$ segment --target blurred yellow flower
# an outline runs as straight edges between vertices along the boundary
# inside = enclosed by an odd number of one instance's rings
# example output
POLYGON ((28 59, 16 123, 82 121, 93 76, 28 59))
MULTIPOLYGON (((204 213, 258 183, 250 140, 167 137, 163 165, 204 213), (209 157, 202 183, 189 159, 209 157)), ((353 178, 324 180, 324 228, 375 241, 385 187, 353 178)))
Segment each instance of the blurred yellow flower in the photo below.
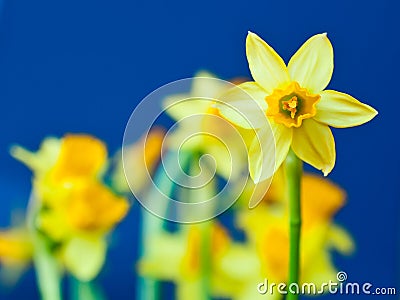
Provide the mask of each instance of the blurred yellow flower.
MULTIPOLYGON (((330 249, 335 249, 342 253, 349 253, 353 251, 354 246, 351 238, 345 230, 332 223, 333 215, 344 205, 345 195, 343 190, 327 180, 315 175, 305 174, 302 178, 301 198, 302 204, 302 216, 303 224, 301 250, 301 281, 319 283, 336 279, 336 271, 332 263, 329 252, 330 249)), ((277 204, 270 205, 266 202, 256 210, 244 210, 240 212, 238 225, 243 228, 256 248, 262 264, 262 274, 273 282, 287 282, 289 258, 289 228, 287 203, 283 201, 277 204)), ((285 198, 284 193, 280 197, 285 198)), ((274 186, 275 180, 271 184, 274 186)))
POLYGON ((32 245, 27 231, 20 228, 13 228, 8 230, 0 231, 0 263, 3 265, 13 267, 24 267, 30 264, 32 256, 32 245))
POLYGON ((132 189, 139 192, 145 188, 149 182, 147 174, 152 174, 161 158, 162 152, 162 147, 166 130, 160 127, 154 127, 149 132, 133 145, 128 146, 124 153, 124 157, 122 161, 122 152, 120 151, 114 156, 115 166, 112 177, 112 185, 118 192, 125 193, 130 192, 127 180, 125 176, 132 176, 132 179, 129 181, 132 189), (125 163, 125 167, 130 166, 124 170, 123 161, 125 163))
POLYGON ((333 68, 333 51, 332 46, 326 34, 318 34, 308 39, 293 56, 287 67, 279 55, 270 46, 254 33, 249 31, 246 42, 246 52, 249 66, 254 82, 245 82, 220 97, 239 109, 253 121, 247 122, 236 114, 232 114, 232 110, 226 105, 216 105, 222 115, 232 122, 245 128, 253 127, 260 128, 259 135, 261 141, 255 139, 250 149, 249 165, 251 177, 257 182, 268 178, 271 174, 262 171, 263 165, 272 159, 270 151, 262 151, 262 147, 267 144, 271 137, 265 125, 265 121, 255 117, 258 108, 262 109, 269 122, 275 141, 275 169, 279 168, 291 147, 299 158, 320 170, 326 175, 334 168, 336 154, 334 139, 329 126, 341 128, 356 126, 368 122, 377 114, 376 110, 347 94, 331 90, 324 90, 331 79, 333 68), (250 99, 243 99, 243 92, 246 92, 253 102, 257 101, 258 107, 250 105, 250 99))
POLYGON ((247 146, 249 146, 254 136, 253 130, 241 128, 228 121, 219 114, 219 110, 214 107, 215 101, 219 95, 234 85, 219 79, 214 75, 204 71, 195 74, 190 93, 173 95, 166 98, 163 104, 165 111, 175 120, 181 122, 177 128, 168 138, 168 142, 171 147, 189 151, 199 152, 203 154, 209 154, 216 160, 216 171, 225 178, 235 177, 239 175, 240 171, 247 167, 247 146))
POLYGON ((19 279, 21 275, 28 267, 31 264, 33 252, 32 242, 26 229, 22 227, 13 227, 9 229, 0 231, 0 261, 1 271, 0 275, 2 282, 7 284, 12 285, 19 279))
POLYGON ((125 198, 115 195, 102 181, 102 176, 107 164, 107 153, 106 146, 100 140, 88 135, 76 135, 70 134, 59 140, 52 138, 46 139, 37 153, 32 153, 18 146, 13 148, 11 152, 13 156, 23 162, 33 170, 34 174, 33 180, 34 184, 33 194, 40 206, 39 212, 35 218, 35 224, 49 239, 60 244, 57 254, 62 260, 65 266, 73 275, 82 280, 89 280, 96 276, 104 263, 106 248, 105 237, 116 224, 123 219, 129 208, 128 202, 125 198))
POLYGON ((313 174, 306 174, 301 178, 301 199, 303 200, 302 205, 302 214, 303 228, 307 228, 311 225, 325 222, 329 222, 338 211, 345 203, 346 194, 345 191, 333 183, 329 180, 313 174))
POLYGON ((41 229, 45 231, 53 240, 63 240, 80 233, 89 234, 103 235, 107 232, 126 215, 129 205, 125 198, 119 197, 114 194, 106 187, 98 182, 93 181, 89 181, 82 184, 75 185, 74 188, 69 188, 63 193, 58 194, 57 204, 48 209, 43 211, 39 216, 38 222, 41 229))
MULTIPOLYGON (((287 283, 289 258, 288 209, 285 197, 285 191, 282 187, 282 167, 278 172, 272 183, 270 191, 266 194, 265 199, 257 210, 248 210, 245 205, 237 207, 237 226, 245 231, 247 239, 245 243, 232 242, 216 264, 214 272, 218 273, 219 283, 215 287, 220 297, 228 297, 235 300, 258 299, 282 299, 279 293, 260 295, 255 286, 266 279, 271 283, 287 283)), ((332 223, 333 215, 344 205, 345 195, 343 190, 327 180, 318 176, 307 174, 302 179, 302 196, 304 228, 302 232, 301 257, 301 282, 311 282, 319 285, 330 280, 335 281, 337 272, 332 261, 330 251, 335 250, 344 254, 350 254, 354 248, 353 240, 344 229, 332 223)))
POLYGON ((141 275, 161 280, 175 281, 177 288, 177 295, 176 299, 186 300, 187 299, 202 299, 202 282, 204 274, 202 268, 209 268, 209 273, 211 277, 205 280, 210 280, 212 292, 215 284, 219 279, 215 270, 215 265, 228 249, 231 241, 225 229, 218 223, 212 222, 210 240, 205 243, 210 246, 211 257, 202 257, 201 253, 202 249, 206 246, 202 240, 202 224, 183 226, 178 233, 170 233, 166 232, 150 237, 150 245, 148 248, 148 252, 144 253, 144 257, 139 261, 138 270, 141 275))
MULTIPOLYGON (((260 278, 267 278, 275 283, 287 282, 288 274, 289 241, 287 220, 281 216, 277 216, 272 213, 268 212, 268 208, 260 207, 258 212, 254 211, 246 220, 242 220, 244 229, 248 233, 252 236, 251 240, 256 246, 257 251, 261 264, 261 271, 260 278), (264 225, 262 229, 256 230, 252 222, 257 219, 257 226, 264 225)), ((353 248, 352 240, 346 232, 338 226, 327 223, 319 223, 312 227, 309 227, 302 232, 301 257, 301 269, 302 267, 301 281, 319 283, 331 280, 335 280, 336 271, 332 263, 329 252, 332 248, 343 253, 349 253, 353 248)))
POLYGON ((12 156, 27 165, 34 173, 33 181, 39 200, 44 202, 47 205, 53 205, 52 201, 58 202, 59 196, 75 186, 86 182, 89 180, 95 180, 99 179, 103 170, 105 169, 107 161, 107 151, 104 144, 99 140, 87 135, 67 135, 61 139, 50 138, 45 139, 39 149, 36 153, 31 152, 19 146, 14 146, 11 150, 12 156))
MULTIPOLYGON (((286 283, 288 278, 289 238, 288 205, 285 193, 283 168, 277 171, 270 189, 258 210, 248 210, 247 205, 238 205, 234 211, 238 228, 244 231, 246 238, 245 242, 234 241, 219 223, 213 223, 209 245, 202 239, 201 224, 184 226, 176 233, 164 233, 150 237, 150 244, 139 263, 139 274, 160 280, 176 282, 178 299, 187 299, 201 295, 202 281, 205 275, 201 270, 207 265, 209 269, 208 277, 212 296, 236 300, 259 299, 280 299, 280 295, 276 293, 272 295, 260 295, 257 290, 257 284, 267 278, 269 282, 286 283), (205 262, 202 258, 202 251, 207 245, 211 250, 205 262)), ((355 248, 352 239, 344 229, 333 223, 333 217, 344 204, 346 195, 343 190, 323 177, 305 173, 302 180, 302 216, 304 223, 302 234, 301 254, 302 282, 312 282, 318 285, 336 279, 336 270, 331 257, 331 249, 347 255, 355 248)))
POLYGON ((97 178, 104 169, 107 162, 107 150, 105 145, 99 140, 88 135, 67 135, 62 138, 58 158, 56 162, 49 171, 49 175, 53 181, 62 184, 63 184, 80 179, 85 180, 89 178, 97 178))

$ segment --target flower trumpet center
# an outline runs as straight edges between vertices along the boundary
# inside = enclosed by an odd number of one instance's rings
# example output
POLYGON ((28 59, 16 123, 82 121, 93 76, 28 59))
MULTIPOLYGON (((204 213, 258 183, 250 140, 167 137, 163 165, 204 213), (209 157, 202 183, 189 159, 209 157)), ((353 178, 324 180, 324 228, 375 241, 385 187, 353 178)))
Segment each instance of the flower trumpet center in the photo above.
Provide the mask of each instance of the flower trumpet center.
POLYGON ((320 95, 311 94, 305 89, 300 87, 297 82, 292 82, 283 89, 275 89, 272 94, 266 97, 265 99, 268 105, 268 108, 266 113, 268 117, 273 117, 274 121, 278 123, 283 124, 288 127, 301 127, 302 121, 308 118, 312 118, 316 113, 316 104, 320 99, 320 95))
POLYGON ((296 115, 298 103, 298 99, 297 96, 293 96, 290 100, 286 101, 282 101, 282 106, 283 110, 290 111, 290 115, 293 120, 295 116, 296 115))

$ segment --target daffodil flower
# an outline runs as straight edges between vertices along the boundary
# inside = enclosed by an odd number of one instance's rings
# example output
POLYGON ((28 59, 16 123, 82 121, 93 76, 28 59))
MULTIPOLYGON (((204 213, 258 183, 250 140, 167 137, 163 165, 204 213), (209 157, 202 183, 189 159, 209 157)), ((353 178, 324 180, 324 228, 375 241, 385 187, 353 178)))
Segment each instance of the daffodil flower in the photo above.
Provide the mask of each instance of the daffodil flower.
POLYGON ((38 152, 34 153, 17 146, 12 149, 12 155, 24 163, 34 171, 33 179, 34 185, 32 199, 35 199, 39 207, 38 212, 34 213, 36 226, 51 241, 59 245, 54 256, 60 257, 67 270, 80 280, 88 281, 94 278, 99 272, 104 263, 107 249, 106 236, 118 222, 124 218, 129 208, 129 203, 125 198, 117 195, 101 181, 107 164, 107 150, 105 144, 99 140, 89 135, 74 135, 70 134, 60 139, 50 138, 45 140, 38 152))
MULTIPOLYGON (((266 201, 262 202, 261 206, 256 210, 243 209, 238 211, 237 223, 239 228, 243 229, 248 239, 247 243, 230 248, 221 260, 219 265, 228 281, 238 286, 238 282, 248 286, 235 295, 230 295, 234 299, 265 299, 254 294, 254 282, 261 282, 266 278, 271 282, 278 283, 287 283, 289 258, 288 208, 283 190, 279 195, 281 181, 277 176, 272 183, 271 189, 265 197, 273 197, 273 203, 266 201), (281 202, 274 198, 279 196, 281 202), (272 194, 273 188, 277 188, 272 194)), ((301 200, 303 204, 303 213, 304 228, 302 232, 301 255, 301 263, 302 273, 300 278, 301 282, 315 283, 317 286, 330 280, 335 281, 337 272, 331 257, 330 251, 335 250, 343 254, 348 254, 353 251, 354 245, 350 235, 342 228, 332 222, 334 215, 343 206, 345 199, 345 192, 334 184, 324 178, 306 173, 302 178, 301 200)), ((263 295, 272 299, 274 299, 273 295, 263 295)))
POLYGON ((291 148, 300 159, 320 170, 326 175, 334 168, 336 154, 334 138, 329 126, 340 128, 357 126, 367 122, 376 116, 377 111, 371 107, 344 93, 332 90, 325 90, 331 79, 333 68, 333 48, 326 34, 317 34, 306 41, 292 57, 287 66, 274 49, 254 33, 249 31, 246 42, 246 53, 251 73, 254 81, 243 83, 220 98, 231 104, 249 118, 252 122, 247 122, 236 114, 232 114, 231 108, 226 105, 216 104, 222 115, 232 122, 245 128, 251 127, 259 129, 259 140, 254 140, 250 149, 249 162, 250 174, 256 182, 266 179, 272 174, 262 171, 267 161, 271 161, 271 151, 262 149, 263 145, 267 145, 272 136, 267 132, 271 129, 275 143, 275 171, 281 165, 291 148), (266 121, 257 115, 257 109, 261 109, 268 120, 271 128, 262 124, 266 121), (247 93, 250 98, 257 103, 258 107, 251 105, 249 99, 243 99, 243 92, 247 93))
POLYGON ((131 191, 130 188, 138 193, 142 192, 147 186, 149 182, 147 174, 155 171, 157 165, 161 158, 162 152, 162 146, 165 134, 165 130, 159 127, 153 127, 146 136, 142 136, 140 140, 131 145, 127 146, 124 156, 124 160, 121 159, 122 154, 119 150, 114 157, 115 166, 113 170, 112 179, 112 187, 121 193, 127 193, 131 191), (129 182, 129 186, 125 176, 133 178, 129 182), (124 165, 124 161, 126 169, 124 171, 124 165))
POLYGON ((20 228, 13 228, 8 230, 0 231, 0 260, 2 264, 7 265, 24 265, 29 264, 32 254, 32 247, 27 230, 20 228))
POLYGON ((247 130, 236 127, 221 116, 218 110, 214 107, 215 101, 219 95, 235 85, 219 79, 214 75, 208 72, 201 71, 194 76, 191 89, 189 93, 172 95, 168 96, 165 100, 163 104, 165 111, 176 121, 180 122, 174 131, 168 136, 167 141, 170 146, 174 148, 178 148, 185 151, 199 152, 202 154, 209 154, 216 160, 216 172, 224 178, 233 178, 240 175, 242 170, 247 167, 246 147, 251 141, 254 135, 253 130, 247 130))
MULTIPOLYGON (((267 278, 270 282, 281 283, 287 282, 289 246, 287 204, 285 197, 285 191, 281 188, 282 182, 281 176, 275 176, 271 187, 266 196, 269 200, 263 202, 257 210, 249 210, 244 206, 234 211, 237 225, 246 234, 246 242, 240 242, 232 240, 222 226, 215 222, 212 225, 212 233, 208 242, 211 248, 210 254, 207 258, 210 269, 210 296, 236 300, 257 299, 281 299, 278 293, 262 295, 257 291, 256 284, 267 278)), ((333 216, 344 205, 345 195, 343 190, 326 179, 315 175, 306 174, 302 180, 302 195, 304 227, 302 249, 302 282, 312 282, 316 285, 336 280, 336 270, 329 251, 334 250, 344 254, 350 253, 354 247, 351 237, 344 229, 332 223, 333 216)), ((204 262, 201 255, 202 247, 200 226, 205 224, 181 226, 179 231, 172 233, 164 231, 149 237, 149 247, 139 262, 138 267, 140 275, 160 280, 173 281, 177 287, 176 294, 178 299, 198 298, 201 293, 204 262)))
POLYGON ((170 233, 165 231, 149 238, 149 247, 143 258, 139 261, 138 270, 141 275, 159 280, 173 281, 177 285, 176 299, 180 300, 193 299, 204 299, 202 295, 204 294, 202 280, 211 280, 211 289, 210 294, 215 295, 214 290, 214 286, 218 281, 218 274, 216 273, 215 266, 230 246, 230 239, 225 229, 219 224, 214 222, 211 227, 211 234, 209 243, 211 247, 211 257, 203 257, 201 254, 202 240, 201 225, 189 225, 181 228, 178 232, 170 233), (208 265, 211 278, 203 278, 204 274, 202 269, 208 265), (205 259, 210 261, 205 262, 205 259))
POLYGON ((19 279, 22 274, 28 267, 31 264, 33 252, 33 246, 30 237, 26 228, 18 226, 20 227, 13 227, 9 229, 0 231, 0 264, 1 268, 0 277, 2 281, 11 285, 15 283, 19 279))

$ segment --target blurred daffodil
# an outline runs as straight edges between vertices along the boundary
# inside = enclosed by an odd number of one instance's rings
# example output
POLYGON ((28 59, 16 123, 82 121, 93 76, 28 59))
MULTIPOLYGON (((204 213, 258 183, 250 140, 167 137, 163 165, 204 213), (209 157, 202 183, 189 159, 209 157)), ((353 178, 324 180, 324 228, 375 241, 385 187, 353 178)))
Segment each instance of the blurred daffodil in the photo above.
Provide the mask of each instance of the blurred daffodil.
POLYGON ((130 192, 129 186, 125 176, 131 176, 132 178, 129 183, 134 191, 141 192, 146 187, 149 182, 149 178, 148 174, 152 174, 161 158, 162 152, 162 147, 166 130, 160 127, 154 127, 136 143, 126 147, 123 159, 121 158, 122 154, 120 151, 114 156, 115 166, 112 178, 112 185, 118 192, 125 193, 130 192), (127 168, 124 171, 124 163, 127 168))
POLYGON ((0 257, 1 273, 0 273, 2 281, 9 284, 14 284, 23 272, 31 264, 33 252, 32 242, 27 230, 22 227, 16 227, 0 231, 0 257))
POLYGON ((241 170, 247 166, 247 148, 250 144, 254 135, 253 130, 240 128, 229 122, 219 114, 219 110, 214 107, 215 102, 219 95, 229 89, 233 84, 219 79, 214 75, 205 71, 201 71, 196 74, 193 80, 190 93, 173 95, 166 98, 163 104, 165 110, 175 121, 179 121, 177 128, 169 135, 168 140, 170 146, 174 148, 205 154, 210 154, 215 160, 217 173, 225 178, 239 176, 241 170))
POLYGON ((306 41, 292 57, 287 66, 279 55, 270 46, 254 33, 249 31, 246 42, 246 52, 250 70, 254 81, 242 83, 225 94, 221 98, 239 109, 253 121, 246 122, 225 105, 216 105, 222 115, 232 122, 245 128, 260 128, 259 139, 255 140, 250 149, 249 165, 252 178, 257 182, 265 179, 271 175, 261 170, 266 161, 271 161, 271 151, 261 151, 262 145, 266 145, 271 137, 269 130, 271 129, 275 143, 275 164, 277 170, 286 157, 290 148, 302 160, 322 171, 326 176, 334 168, 336 154, 334 139, 329 126, 341 128, 356 126, 368 122, 377 114, 376 110, 347 94, 331 90, 324 90, 331 79, 333 71, 333 51, 332 46, 326 34, 317 34, 306 41), (257 101, 256 109, 261 109, 268 120, 271 128, 267 127, 263 118, 255 118, 256 110, 254 105, 249 105, 251 101, 257 101), (251 100, 243 98, 243 92, 247 93, 251 100))
POLYGON ((203 299, 204 292, 201 291, 204 287, 202 280, 209 280, 212 294, 214 287, 218 282, 218 277, 216 271, 216 265, 221 258, 228 249, 230 244, 230 239, 226 231, 220 224, 213 222, 211 229, 210 240, 205 243, 202 240, 202 224, 182 226, 178 232, 172 233, 165 232, 154 236, 150 238, 150 246, 144 256, 139 262, 138 269, 142 275, 160 280, 173 281, 177 285, 176 295, 176 299, 180 300, 191 299, 203 299), (202 256, 202 247, 211 246, 211 257, 206 257, 202 256))
MULTIPOLYGON (((265 199, 257 210, 248 210, 245 205, 239 205, 235 211, 238 227, 244 231, 247 238, 245 242, 232 242, 218 261, 215 269, 222 284, 218 285, 218 296, 227 297, 235 300, 256 299, 280 299, 281 295, 275 291, 275 293, 260 294, 255 287, 257 283, 262 282, 266 279, 271 283, 287 283, 289 258, 288 210, 285 192, 283 186, 282 167, 277 172, 270 189, 266 195, 265 199)), ((332 223, 335 213, 343 206, 345 199, 344 191, 326 179, 316 175, 306 174, 302 181, 302 195, 304 229, 302 233, 301 269, 302 268, 301 282, 313 283, 318 286, 330 280, 335 281, 337 271, 332 263, 331 251, 334 250, 347 255, 355 249, 352 239, 344 229, 332 223)))
POLYGON ((105 238, 110 231, 127 213, 129 205, 126 199, 117 195, 102 182, 102 176, 107 164, 107 153, 106 146, 99 139, 86 135, 66 135, 60 140, 52 138, 46 139, 37 153, 33 153, 17 146, 12 149, 12 155, 24 163, 33 170, 34 174, 33 178, 34 186, 33 196, 40 205, 34 223, 38 230, 43 233, 51 241, 57 245, 55 255, 60 257, 65 267, 76 277, 85 281, 93 279, 98 273, 103 265, 105 258, 107 244, 105 238))
MULTIPOLYGON (((318 284, 331 280, 335 280, 337 272, 332 262, 330 250, 336 250, 347 255, 353 251, 354 245, 350 236, 344 229, 332 223, 333 218, 336 213, 344 204, 345 194, 342 189, 325 179, 315 175, 305 174, 302 179, 301 200, 303 204, 302 215, 304 226, 302 231, 301 256, 301 264, 302 272, 300 278, 302 282, 312 282, 318 284)), ((287 203, 284 201, 271 205, 266 202, 256 210, 244 210, 240 213, 238 225, 244 229, 251 242, 256 248, 262 264, 262 274, 273 282, 287 282, 289 258, 289 228, 287 203)), ((280 183, 273 181, 272 186, 280 183)), ((283 199, 286 195, 280 194, 283 199)))
POLYGON ((5 265, 19 265, 24 266, 30 263, 31 258, 32 254, 32 249, 28 234, 25 230, 18 228, 13 228, 13 229, 2 231, 0 231, 0 262, 5 265))

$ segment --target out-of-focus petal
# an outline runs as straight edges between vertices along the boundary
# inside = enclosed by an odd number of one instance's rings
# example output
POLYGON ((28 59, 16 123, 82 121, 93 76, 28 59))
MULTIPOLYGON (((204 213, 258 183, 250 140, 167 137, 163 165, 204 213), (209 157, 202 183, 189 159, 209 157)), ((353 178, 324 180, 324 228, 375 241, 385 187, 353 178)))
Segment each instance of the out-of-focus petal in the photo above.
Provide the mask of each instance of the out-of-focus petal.
POLYGON ((72 179, 79 178, 97 177, 103 170, 107 161, 107 152, 106 145, 101 141, 91 136, 82 134, 78 135, 74 134, 70 134, 63 137, 59 156, 51 172, 52 179, 56 181, 68 181, 72 179))
POLYGON ((216 97, 225 90, 232 86, 232 85, 225 81, 219 79, 209 72, 201 71, 196 73, 192 81, 191 91, 186 94, 178 94, 172 95, 166 98, 163 103, 163 107, 167 113, 175 120, 180 120, 183 118, 198 114, 204 114, 210 106, 215 98, 216 97))
POLYGON ((66 245, 63 252, 63 257, 66 268, 76 277, 80 280, 85 281, 89 281, 95 278, 100 271, 104 263, 106 254, 106 243, 103 238, 81 237, 73 237, 66 245))
POLYGON ((335 225, 333 225, 330 229, 328 233, 328 245, 332 247, 338 251, 343 254, 348 254, 346 255, 353 253, 355 249, 355 244, 349 233, 343 228, 339 226, 335 225))
POLYGON ((39 150, 36 152, 31 152, 22 147, 16 145, 11 148, 10 152, 13 157, 23 163, 33 171, 38 176, 45 174, 56 162, 58 158, 61 146, 61 140, 57 138, 49 137, 44 140, 41 144, 39 150))
POLYGON ((339 209, 344 205, 346 194, 344 190, 327 179, 317 175, 307 174, 302 175, 301 188, 302 213, 303 221, 303 226, 306 227, 317 223, 326 222, 330 222, 339 209))
POLYGON ((176 235, 167 233, 163 233, 150 237, 146 253, 144 253, 144 257, 139 261, 138 268, 139 273, 149 277, 171 280, 176 280, 180 278, 181 270, 181 263, 186 251, 185 241, 181 235, 176 235))
POLYGON ((166 113, 174 119, 178 121, 184 118, 199 114, 204 114, 212 103, 212 99, 200 99, 202 98, 192 96, 192 94, 176 94, 178 95, 173 95, 166 98, 163 104, 163 107, 166 113))
POLYGON ((192 96, 197 97, 214 98, 220 93, 231 86, 231 84, 223 80, 219 79, 213 74, 207 71, 202 70, 196 73, 194 77, 191 92, 192 96))

